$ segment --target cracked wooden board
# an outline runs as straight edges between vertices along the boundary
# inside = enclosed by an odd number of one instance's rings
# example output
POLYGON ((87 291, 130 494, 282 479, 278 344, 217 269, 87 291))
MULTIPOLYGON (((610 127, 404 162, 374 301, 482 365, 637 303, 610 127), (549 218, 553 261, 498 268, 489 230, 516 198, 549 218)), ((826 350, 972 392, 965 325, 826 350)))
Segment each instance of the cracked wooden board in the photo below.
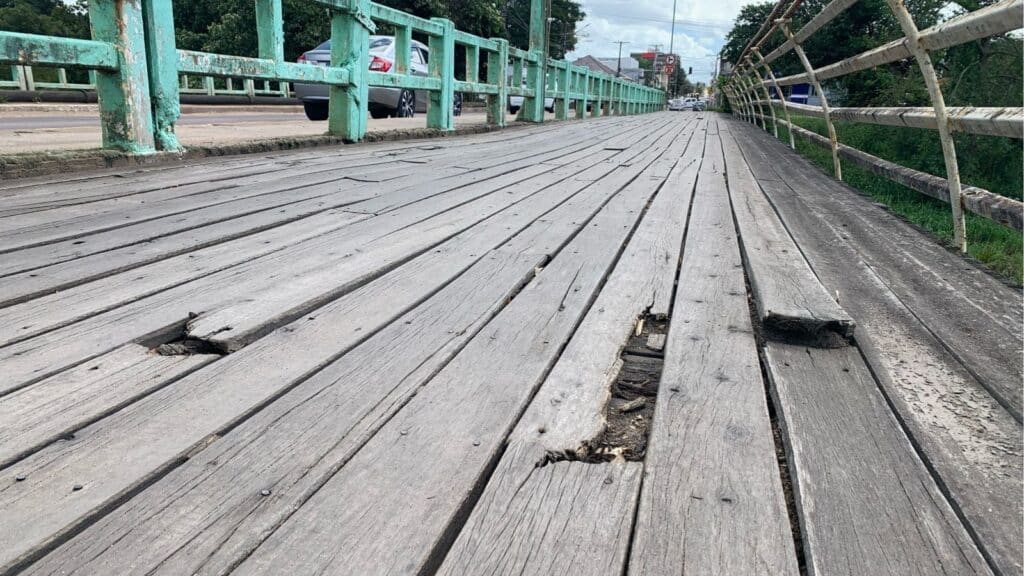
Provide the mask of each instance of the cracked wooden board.
POLYGON ((765 353, 793 478, 794 492, 805 542, 804 551, 809 567, 816 574, 844 573, 867 574, 993 574, 989 567, 917 454, 887 405, 859 352, 853 347, 830 349, 812 348, 768 342, 765 353))
POLYGON ((760 367, 750 321, 746 289, 736 231, 730 213, 724 166, 718 132, 711 126, 698 179, 665 352, 665 362, 658 394, 630 560, 629 574, 646 575, 681 574, 797 574, 797 564, 772 437, 760 367))
POLYGON ((767 200, 728 130, 729 123, 722 122, 722 144, 733 211, 738 227, 744 259, 754 298, 762 324, 768 329, 782 332, 815 337, 832 332, 846 338, 853 334, 854 322, 825 289, 808 265, 796 244, 767 200))
MULTIPOLYGON (((428 296, 481 256, 473 246, 465 245, 462 254, 473 256, 468 260, 455 258, 453 252, 430 252, 315 312, 312 318, 304 318, 273 333, 246 348, 83 430, 73 444, 63 445, 22 463, 23 467, 36 467, 32 475, 41 480, 48 475, 43 486, 34 486, 23 498, 35 498, 33 532, 19 534, 21 548, 30 538, 51 538, 45 530, 60 530, 70 519, 87 517, 104 507, 103 502, 152 474, 160 472, 228 423, 247 416, 252 409, 308 374, 319 369, 360 340, 371 335, 402 312, 428 296), (114 459, 140 442, 147 444, 147 452, 133 459, 131 466, 116 467, 116 474, 97 474, 96 461, 114 459), (89 488, 60 501, 60 508, 46 508, 69 473, 89 488), (133 432, 130 438, 123 433, 130 428, 133 432), (258 382, 253 382, 253 374, 259 374, 258 382)), ((550 243, 542 239, 554 230, 565 239, 583 224, 582 220, 577 226, 553 228, 542 222, 533 234, 519 233, 514 243, 493 256, 528 257, 530 270, 547 255, 527 252, 521 247, 550 243)), ((587 205, 565 204, 555 220, 563 221, 587 205)), ((602 202, 599 195, 591 198, 592 210, 602 202)), ((498 220, 494 225, 505 230, 506 223, 498 220)), ((516 234, 515 228, 504 232, 508 235, 516 234)), ((9 542, 2 549, 13 549, 9 542)), ((548 201, 558 201, 555 194, 548 201)))
MULTIPOLYGON (((703 127, 691 125, 679 132, 673 145, 630 185, 637 187, 650 186, 649 175, 657 174, 664 182, 649 208, 607 282, 511 435, 507 449, 439 571, 443 576, 470 573, 507 574, 618 574, 625 568, 631 529, 643 464, 618 460, 605 464, 570 461, 546 462, 552 454, 572 453, 602 433, 609 388, 621 365, 619 355, 641 316, 658 301, 670 300, 697 166, 703 149, 703 127)), ((658 313, 668 314, 667 306, 658 313)))
MULTIPOLYGON (((157 334, 175 330, 196 313, 224 305, 264 286, 278 282, 285 272, 322 267, 332 259, 344 259, 348 250, 356 250, 363 244, 422 222, 428 227, 454 215, 431 221, 430 217, 455 209, 465 212, 478 205, 484 207, 484 213, 475 217, 477 221, 528 194, 529 190, 517 189, 518 197, 495 189, 495 182, 485 181, 436 195, 430 203, 411 205, 387 214, 383 219, 347 226, 280 250, 273 250, 262 257, 192 280, 81 321, 8 346, 0 350, 0 356, 7 369, 6 379, 0 382, 0 390, 15 389, 113 348, 124 342, 150 340, 157 334)), ((187 268, 190 264, 190 254, 176 258, 187 268)), ((435 235, 421 239, 421 244, 443 240, 435 235)), ((91 290, 86 284, 71 291, 76 293, 91 290)), ((97 302, 88 297, 82 305, 89 307, 97 302)), ((159 267, 172 264, 161 262, 150 266, 159 267)), ((45 312, 60 315, 62 310, 45 312)), ((218 252, 217 246, 206 252, 218 252)), ((136 271, 125 274, 130 278, 136 271)))
MULTIPOLYGON (((948 250, 932 237, 914 228, 887 210, 841 183, 822 177, 821 171, 801 157, 784 162, 777 161, 783 150, 766 135, 757 134, 745 149, 752 164, 767 163, 792 189, 810 215, 840 232, 839 238, 856 246, 858 260, 864 261, 919 320, 1020 422, 1024 400, 1024 365, 1020 361, 1024 340, 1024 299, 1019 288, 1011 288, 975 264, 948 250), (759 154, 750 153, 755 141, 759 154)), ((841 294, 841 298, 855 298, 855 294, 841 294)), ((768 170, 761 168, 759 177, 768 170)))
MULTIPOLYGON (((908 307, 916 303, 892 292, 902 284, 890 284, 886 279, 897 273, 910 279, 932 273, 916 271, 918 264, 928 261, 971 296, 992 290, 992 278, 961 261, 891 216, 847 189, 828 190, 830 203, 845 195, 852 208, 838 221, 814 205, 823 201, 810 181, 785 171, 799 162, 781 160, 788 151, 769 142, 754 148, 757 136, 742 147, 766 192, 825 285, 843 295, 844 306, 858 322, 858 346, 917 445, 977 535, 977 540, 1003 573, 1021 575, 1024 556, 1024 485, 1022 467, 1024 451, 1020 423, 1000 404, 924 322, 956 323, 958 316, 978 308, 944 307, 945 315, 923 317, 908 307), (906 249, 912 253, 887 265, 879 265, 880 253, 870 249, 875 236, 882 238, 917 235, 915 242, 888 242, 887 258, 906 249), (852 233, 862 212, 877 230, 866 236, 852 233), (907 228, 897 235, 889 232, 892 227, 907 228), (776 169, 786 175, 785 183, 776 174, 776 169), (931 251, 938 251, 934 258, 923 259, 931 251)), ((1001 300, 1010 311, 1018 303, 993 297, 977 301, 977 307, 996 311, 1001 300)), ((941 299, 956 294, 943 286, 941 299)), ((991 334, 975 334, 975 339, 990 338, 991 334)), ((1020 369, 1013 363, 1006 371, 1020 369)))
MULTIPOLYGON (((630 195, 618 194, 494 320, 352 458, 345 466, 237 568, 240 573, 289 573, 342 568, 353 573, 416 572, 435 568, 453 535, 451 524, 468 512, 475 486, 486 477, 512 424, 572 333, 652 191, 630 195), (339 553, 327 556, 314 550, 334 549, 339 553)), ((501 248, 519 252, 514 246, 501 248)))

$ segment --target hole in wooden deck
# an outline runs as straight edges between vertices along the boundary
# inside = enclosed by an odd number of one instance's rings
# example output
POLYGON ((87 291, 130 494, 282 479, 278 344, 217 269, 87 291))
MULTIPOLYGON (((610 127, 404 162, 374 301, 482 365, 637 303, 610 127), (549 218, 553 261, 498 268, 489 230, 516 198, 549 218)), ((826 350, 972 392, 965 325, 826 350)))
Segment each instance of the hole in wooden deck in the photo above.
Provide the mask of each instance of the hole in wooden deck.
POLYGON ((611 394, 605 409, 605 430, 596 438, 586 441, 574 451, 550 452, 540 465, 563 461, 580 461, 590 463, 602 463, 621 458, 630 461, 642 461, 645 456, 664 359, 663 353, 669 320, 648 315, 641 318, 620 355, 621 365, 617 376, 611 386, 611 394))
MULTIPOLYGON (((187 322, 183 322, 175 327, 163 331, 143 340, 138 343, 163 356, 178 356, 204 354, 224 355, 225 352, 213 344, 204 340, 191 337, 187 332, 187 322)), ((190 315, 190 319, 195 317, 194 313, 190 315)))

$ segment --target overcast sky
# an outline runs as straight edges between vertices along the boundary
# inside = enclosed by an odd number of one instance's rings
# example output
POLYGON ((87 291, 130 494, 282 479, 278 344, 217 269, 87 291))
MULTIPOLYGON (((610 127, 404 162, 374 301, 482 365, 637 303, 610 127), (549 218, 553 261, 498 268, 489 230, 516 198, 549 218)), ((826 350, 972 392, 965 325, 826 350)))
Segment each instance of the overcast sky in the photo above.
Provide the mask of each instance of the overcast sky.
MULTIPOLYGON (((663 52, 668 52, 671 34, 672 0, 580 0, 588 17, 576 27, 580 40, 575 50, 568 55, 571 60, 587 54, 597 57, 617 57, 618 41, 630 42, 622 47, 624 57, 630 52, 644 51, 659 43, 663 52)), ((715 58, 734 19, 743 5, 753 3, 753 0, 678 0, 676 8, 676 24, 674 40, 674 52, 680 55, 685 68, 693 67, 692 80, 707 82, 714 70, 715 58)))

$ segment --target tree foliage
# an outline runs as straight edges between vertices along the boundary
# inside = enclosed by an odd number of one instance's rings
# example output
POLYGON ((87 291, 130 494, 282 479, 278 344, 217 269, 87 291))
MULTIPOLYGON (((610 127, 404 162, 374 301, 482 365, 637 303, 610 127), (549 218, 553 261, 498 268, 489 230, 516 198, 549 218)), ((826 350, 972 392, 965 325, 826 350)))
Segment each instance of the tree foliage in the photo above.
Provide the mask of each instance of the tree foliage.
POLYGON ((81 38, 88 38, 90 34, 88 20, 85 14, 84 2, 77 0, 65 3, 60 0, 0 0, 0 30, 45 35, 81 38))

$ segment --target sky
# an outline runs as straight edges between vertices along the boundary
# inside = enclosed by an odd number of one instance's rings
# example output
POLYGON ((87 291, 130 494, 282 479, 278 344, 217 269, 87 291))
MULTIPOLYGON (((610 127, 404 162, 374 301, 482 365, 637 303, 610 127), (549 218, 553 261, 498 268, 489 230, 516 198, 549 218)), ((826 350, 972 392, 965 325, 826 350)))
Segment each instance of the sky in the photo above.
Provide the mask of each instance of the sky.
MULTIPOLYGON (((645 51, 660 43, 663 52, 668 52, 671 38, 672 0, 579 0, 587 16, 577 27, 578 43, 575 50, 567 54, 570 60, 586 55, 615 58, 618 52, 618 41, 629 42, 621 47, 624 58, 629 52, 645 51)), ((742 6, 754 0, 677 0, 675 33, 673 51, 680 56, 685 69, 693 68, 692 81, 708 82, 714 71, 716 56, 733 21, 742 6)))

